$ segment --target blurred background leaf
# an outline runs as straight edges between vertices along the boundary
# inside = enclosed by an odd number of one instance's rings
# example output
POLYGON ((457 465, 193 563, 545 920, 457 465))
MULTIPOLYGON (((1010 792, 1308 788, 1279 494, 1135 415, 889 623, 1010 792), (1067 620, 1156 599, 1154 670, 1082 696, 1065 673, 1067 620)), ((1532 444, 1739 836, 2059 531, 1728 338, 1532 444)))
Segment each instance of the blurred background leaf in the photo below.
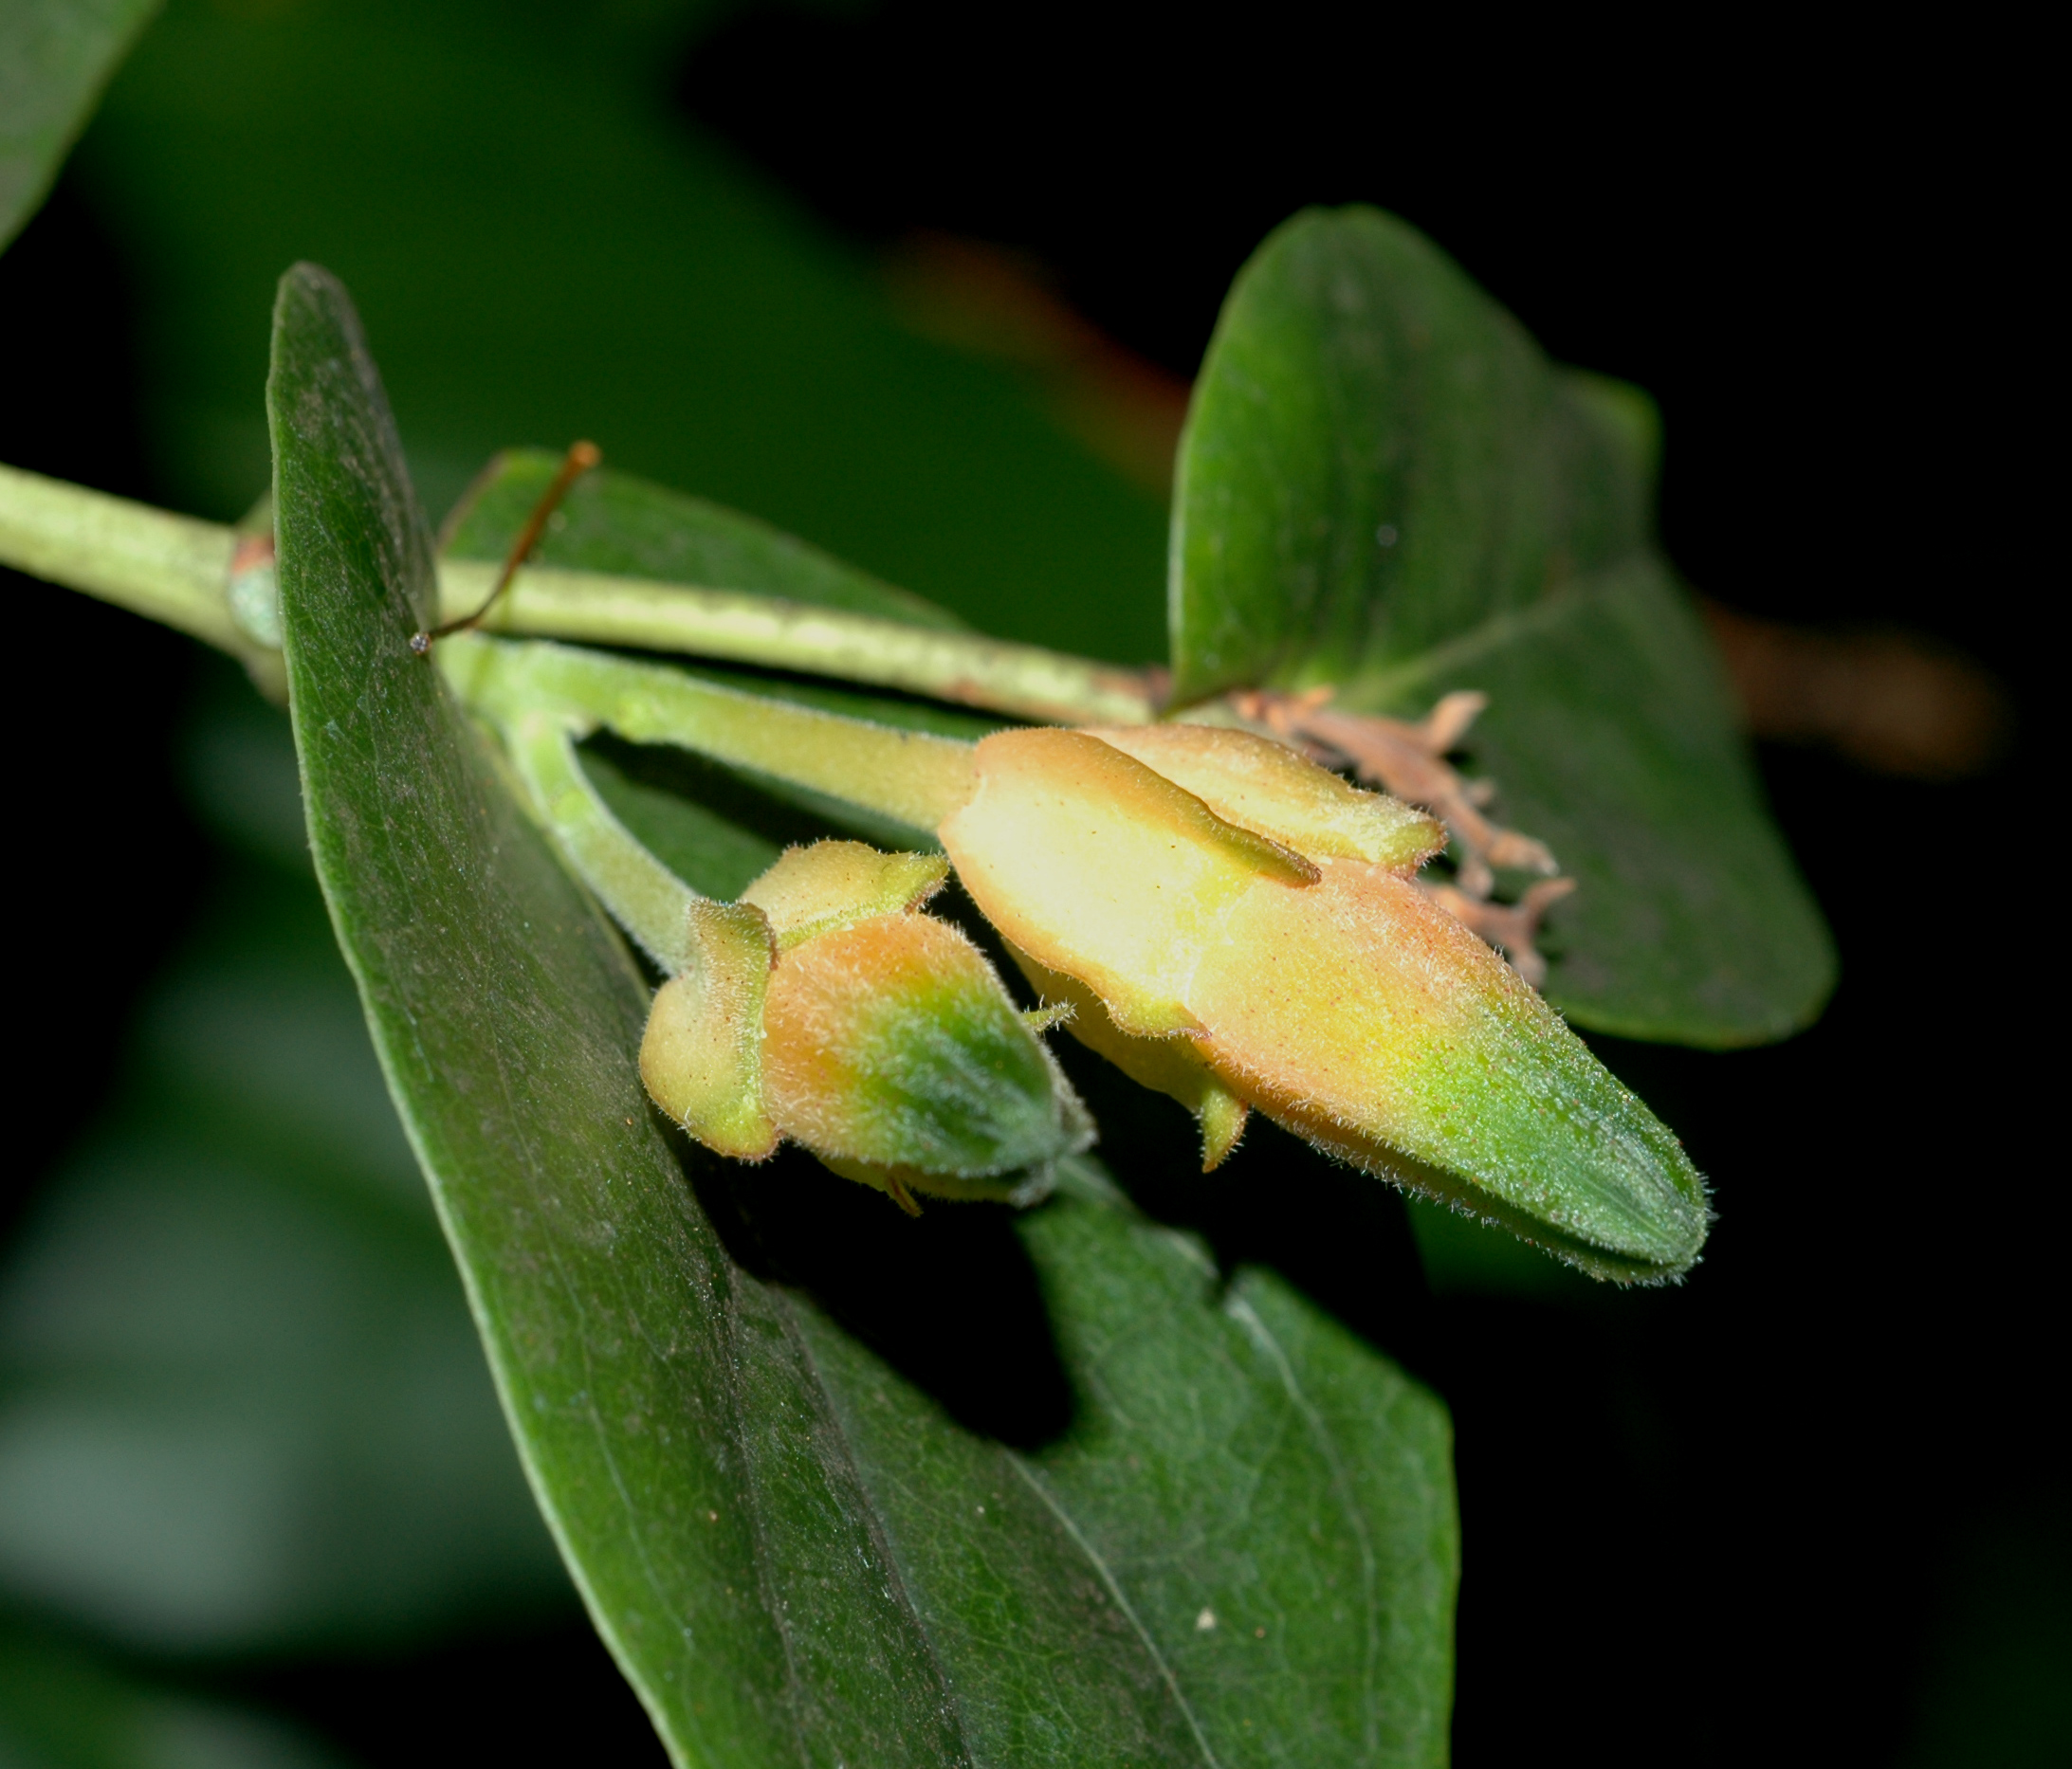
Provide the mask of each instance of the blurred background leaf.
POLYGON ((78 1649, 28 1632, 0 1626, 0 1762, 11 1769, 343 1769, 342 1759, 292 1727, 232 1704, 164 1689, 112 1669, 78 1649))
POLYGON ((195 798, 232 850, 183 955, 153 989, 134 1028, 123 1083, 95 1133, 66 1159, 0 1274, 0 1588, 138 1649, 216 1654, 390 1642, 566 1603, 566 1584, 521 1479, 420 1178, 391 1107, 308 866, 292 749, 283 718, 228 681, 190 738, 189 773, 195 798))
POLYGON ((5 248, 42 200, 104 84, 160 0, 11 0, 0 13, 0 248, 5 248))
POLYGON ((1910 1703, 1916 1728, 1904 1762, 1913 1769, 2036 1769, 2063 1761, 2065 1742, 2072 1737, 2072 1685, 2063 1672, 2072 1660, 2072 1529, 2063 1511, 2029 1499, 1997 1505, 1988 1515, 1961 1520, 1938 1571, 1943 1603, 1910 1703))

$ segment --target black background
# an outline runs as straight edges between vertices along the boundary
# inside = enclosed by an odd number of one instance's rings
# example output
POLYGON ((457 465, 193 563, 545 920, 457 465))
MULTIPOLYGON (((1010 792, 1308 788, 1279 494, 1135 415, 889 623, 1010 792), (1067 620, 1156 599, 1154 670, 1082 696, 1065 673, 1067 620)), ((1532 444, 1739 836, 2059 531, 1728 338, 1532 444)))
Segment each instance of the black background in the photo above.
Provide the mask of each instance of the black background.
MULTIPOLYGON (((2008 684, 2020 721, 2014 753, 1985 779, 1934 788, 1877 777, 1813 752, 1763 755, 1771 799, 1838 935, 1844 980, 1824 1022, 1784 1047, 1723 1057, 1596 1041, 1606 1060, 1678 1127, 1714 1183, 1720 1219, 1704 1264, 1682 1290, 1586 1308, 1425 1295, 1398 1216, 1382 1212, 1382 1260, 1328 1252, 1312 1223, 1347 1208, 1327 1170, 1263 1136, 1212 1190, 1182 1205, 1229 1257, 1273 1259, 1439 1386, 1455 1411, 1465 1540, 1456 1744, 1458 1764, 1896 1762, 1995 1641, 2062 1640, 2071 1503, 2047 1420, 2062 1409, 2059 1186, 2047 1025, 2062 969, 2038 741, 2056 630, 2045 611, 2039 275, 2017 182, 2028 144, 2014 46, 1860 39, 1733 17, 1552 30, 1482 10, 1431 23, 1289 5, 1252 17, 1126 6, 975 9, 915 3, 853 12, 747 10, 691 53, 679 101, 849 234, 878 245, 934 228, 1025 251, 1082 313, 1144 357, 1191 375, 1231 275, 1267 229, 1306 202, 1375 201, 1426 229, 1561 357, 1648 387, 1666 418, 1663 536, 1678 566, 1724 602, 1797 621, 1897 621, 1964 647, 2008 684)), ((10 929, 16 1176, 32 1179, 91 1114, 132 996, 179 930, 206 858, 164 760, 191 662, 186 643, 113 611, 8 581, 19 681, 10 929), (124 784, 124 814, 82 827, 65 784, 76 759, 124 784), (65 702, 86 659, 123 720, 83 730, 65 702)), ((317 1720, 376 1762, 659 1760, 596 1648, 579 1629, 389 1666, 319 1666, 258 1678, 261 1692, 317 1720), (523 1687, 537 1703, 498 1741, 466 1693, 523 1687)), ((147 498, 132 367, 103 342, 127 331, 119 270, 83 206, 65 186, 0 264, 0 334, 10 341, 0 459, 147 498)), ((1980 1761, 2044 1761, 2021 1705, 1978 1683, 1980 1761)))

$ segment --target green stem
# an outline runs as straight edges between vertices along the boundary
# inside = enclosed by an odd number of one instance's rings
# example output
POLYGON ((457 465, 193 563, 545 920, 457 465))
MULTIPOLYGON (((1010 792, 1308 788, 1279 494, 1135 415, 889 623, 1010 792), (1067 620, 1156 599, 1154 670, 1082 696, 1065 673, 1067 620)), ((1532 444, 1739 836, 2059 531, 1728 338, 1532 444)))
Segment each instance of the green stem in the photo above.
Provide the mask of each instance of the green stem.
POLYGON ((523 712, 502 727, 507 753, 537 814, 570 865, 614 918, 669 975, 684 970, 692 956, 690 913, 700 899, 617 821, 581 767, 575 744, 585 732, 583 722, 564 712, 551 709, 523 712))
POLYGON ((229 527, 200 521, 0 465, 0 563, 93 595, 205 641, 270 676, 279 676, 280 661, 241 633, 230 615, 226 591, 236 538, 229 527))
MULTIPOLYGON (((1037 720, 1070 723, 1146 723, 1157 717, 1159 693, 1152 675, 971 633, 940 630, 767 596, 606 574, 532 568, 521 572, 486 624, 494 630, 705 656, 883 686, 1037 720)), ((232 619, 226 588, 236 537, 230 528, 181 517, 13 468, 0 466, 0 562, 142 613, 228 651, 262 676, 281 674, 278 654, 260 645, 232 619)), ((480 604, 495 577, 495 568, 478 561, 446 560, 439 565, 442 617, 466 613, 480 604)))
POLYGON ((593 725, 603 724, 630 741, 676 745, 870 809, 920 831, 931 831, 969 793, 973 745, 939 737, 901 730, 698 682, 672 668, 542 642, 506 642, 462 634, 441 641, 437 654, 449 680, 466 703, 506 729, 527 714, 548 708, 593 725))
MULTIPOLYGON (((662 650, 833 676, 1050 722, 1142 724, 1157 716, 1156 693, 1148 676, 1054 651, 969 633, 940 630, 770 596, 536 566, 521 571, 483 626, 496 631, 662 650)), ((499 568, 473 560, 445 560, 440 567, 442 618, 459 618, 479 606, 495 582, 499 568)))

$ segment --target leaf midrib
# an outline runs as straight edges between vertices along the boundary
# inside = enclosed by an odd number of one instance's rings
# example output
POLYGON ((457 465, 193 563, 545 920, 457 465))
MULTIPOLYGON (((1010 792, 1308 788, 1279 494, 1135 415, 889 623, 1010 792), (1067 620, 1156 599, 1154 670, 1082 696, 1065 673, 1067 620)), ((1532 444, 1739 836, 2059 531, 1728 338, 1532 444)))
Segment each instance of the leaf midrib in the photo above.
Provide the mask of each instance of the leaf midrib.
MULTIPOLYGON (((799 1331, 798 1312, 802 1304, 786 1288, 773 1286, 770 1290, 785 1335, 814 1384, 823 1416, 832 1423, 856 1490, 871 1500, 864 1508, 863 1523, 894 1597, 923 1652, 947 1710, 954 1716, 963 1769, 971 1769, 976 1762, 953 1681, 911 1596, 908 1576, 885 1530, 884 1521, 855 1454, 838 1407, 808 1336, 799 1331)), ((773 1598, 770 1614, 784 1644, 788 1673, 798 1688, 788 1610, 773 1598)), ((759 1483, 751 1477, 746 1482, 749 1506, 759 1540, 766 1540, 759 1483)), ((794 1725, 804 1760, 811 1760, 804 1733, 794 1725)), ((730 1297, 728 1329, 732 1339, 738 1313, 730 1297)), ((765 1557, 758 1555, 759 1569, 766 1564, 765 1557)), ((734 1281, 737 1295, 740 1279, 738 1272, 734 1281)))
POLYGON ((1176 1672, 1139 1616, 1106 1560, 1082 1533, 1072 1515, 1026 1460, 1010 1450, 1002 1450, 1003 1459, 1046 1506, 1094 1570, 1118 1609, 1132 1628, 1183 1716, 1208 1769, 1221 1769, 1194 1708, 1180 1687, 1176 1672))
MULTIPOLYGON (((1371 1695, 1379 1672, 1382 1623, 1377 1595, 1378 1560, 1372 1536, 1355 1497, 1348 1468, 1328 1423, 1303 1388, 1286 1349, 1245 1297, 1233 1295, 1224 1309, 1273 1365, 1286 1396, 1328 1466, 1332 1491, 1358 1546, 1361 1563, 1366 1690, 1371 1695)), ((1223 1769, 1201 1720, 1164 1652, 1135 1609, 1121 1581, 1057 1493, 1028 1458, 1001 1445, 1000 1457, 1048 1510, 1101 1582, 1130 1627, 1185 1720, 1205 1769, 1223 1769)), ((952 1678, 910 1596, 907 1575, 874 1502, 867 1507, 865 1523, 903 1613, 907 1615, 953 1713, 967 1763, 976 1760, 952 1678)), ((798 1349, 830 1418, 838 1422, 841 1414, 808 1338, 797 1330, 797 1300, 779 1287, 785 1331, 798 1349)), ((1369 1756, 1380 1748, 1376 1712, 1371 1699, 1363 1701, 1363 1744, 1369 1756)), ((872 1486, 858 1465, 846 1430, 836 1433, 859 1490, 869 1496, 872 1486)), ((1103 1188, 1082 1190, 1082 1201, 1091 1208, 1116 1208, 1103 1188)), ((1193 1242, 1182 1234, 1169 1237, 1193 1263, 1205 1265, 1193 1242)))
MULTIPOLYGON (((1370 1531, 1353 1494, 1350 1479, 1334 1439, 1318 1410, 1304 1392, 1284 1348, 1243 1294, 1232 1293, 1224 1308, 1273 1362, 1290 1400, 1301 1417, 1330 1471, 1331 1486, 1359 1546, 1365 1629, 1366 1688, 1374 1689, 1379 1674, 1381 1621, 1376 1591, 1378 1561, 1370 1531)), ((1374 1704, 1369 1700, 1363 1702, 1363 1740, 1369 1754, 1379 1749, 1374 1704)))
POLYGON ((1402 709, 1422 691, 1427 698, 1436 681, 1515 644, 1538 637, 1609 596, 1612 566, 1568 580, 1556 590, 1526 607, 1499 609, 1457 634, 1403 662, 1362 672, 1342 688, 1347 710, 1402 709))

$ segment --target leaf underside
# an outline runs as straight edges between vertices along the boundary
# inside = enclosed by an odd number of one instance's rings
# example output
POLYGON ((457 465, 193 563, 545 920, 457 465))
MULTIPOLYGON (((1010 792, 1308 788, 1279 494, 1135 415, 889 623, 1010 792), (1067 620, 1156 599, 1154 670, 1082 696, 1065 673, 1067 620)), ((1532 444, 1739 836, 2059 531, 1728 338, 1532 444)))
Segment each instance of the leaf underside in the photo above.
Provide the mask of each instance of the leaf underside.
POLYGON ((1548 917, 1549 997, 1579 1025, 1630 1036, 1725 1047, 1781 1037, 1810 1021, 1832 988, 1836 964, 1825 927, 1764 808, 1716 662, 1689 601, 1652 543, 1654 416, 1642 394, 1549 364, 1522 328, 1421 234, 1379 211, 1354 209, 1299 214, 1272 236, 1241 273, 1225 306, 1194 395, 1177 477, 1169 611, 1176 700, 1184 704, 1235 686, 1332 687, 1345 709, 1419 717, 1449 690, 1480 689, 1491 702, 1466 741, 1474 771, 1496 782, 1501 819, 1547 842, 1580 887, 1548 917))
MULTIPOLYGON (((1091 1164, 1075 1164, 1053 1203, 1021 1216, 982 1206, 933 1209, 918 1224, 800 1158, 745 1169, 704 1157, 656 1121, 633 1063, 648 993, 618 940, 506 796, 478 739, 407 640, 430 612, 431 556, 376 374, 342 288, 307 265, 282 282, 270 384, 284 618, 296 733, 317 866, 394 1095, 435 1197, 534 1489, 599 1626, 680 1764, 1430 1764, 1444 1761, 1458 1548, 1445 1413, 1428 1393, 1278 1280, 1248 1271, 1225 1287, 1196 1246, 1138 1217, 1091 1164)), ((740 869, 750 850, 714 837, 713 867, 740 869)), ((696 860, 695 820, 674 824, 696 860)))

